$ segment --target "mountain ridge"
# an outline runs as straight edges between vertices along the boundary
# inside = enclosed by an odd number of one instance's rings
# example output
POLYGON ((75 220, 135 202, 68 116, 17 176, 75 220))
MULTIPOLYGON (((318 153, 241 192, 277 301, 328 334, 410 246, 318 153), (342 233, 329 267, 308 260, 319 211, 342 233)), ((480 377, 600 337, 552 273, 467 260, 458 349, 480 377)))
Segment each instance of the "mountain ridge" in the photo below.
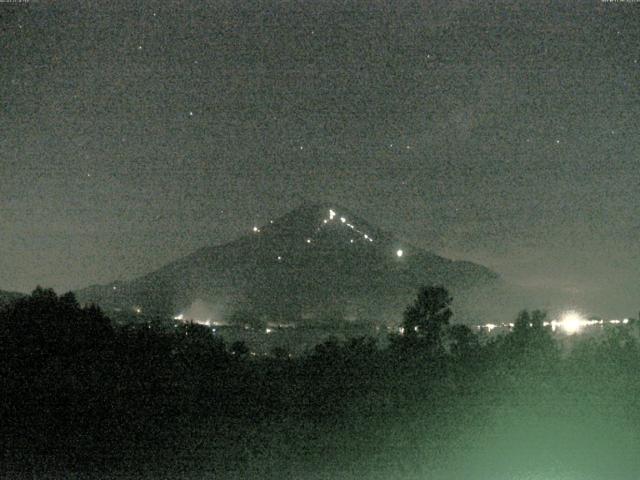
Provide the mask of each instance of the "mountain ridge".
POLYGON ((459 299, 466 291, 499 284, 501 280, 498 274, 483 266, 464 260, 451 260, 414 246, 396 236, 367 222, 349 209, 326 202, 304 204, 280 217, 255 226, 246 234, 227 243, 201 248, 154 271, 129 281, 91 286, 77 292, 80 302, 96 302, 106 309, 133 309, 164 315, 177 315, 199 300, 212 306, 212 318, 227 319, 239 311, 248 316, 290 321, 302 319, 343 318, 383 321, 391 315, 396 319, 419 286, 426 283, 444 284, 459 299))

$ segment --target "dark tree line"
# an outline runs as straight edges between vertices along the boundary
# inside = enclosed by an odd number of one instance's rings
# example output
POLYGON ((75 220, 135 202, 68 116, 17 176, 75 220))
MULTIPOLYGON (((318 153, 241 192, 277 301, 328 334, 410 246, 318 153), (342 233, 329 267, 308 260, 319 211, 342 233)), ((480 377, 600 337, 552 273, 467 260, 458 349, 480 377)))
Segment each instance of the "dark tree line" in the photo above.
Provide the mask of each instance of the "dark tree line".
POLYGON ((170 333, 146 324, 115 327, 97 306, 80 306, 72 294, 57 295, 52 290, 37 288, 32 294, 0 309, 0 373, 4 398, 0 409, 5 465, 19 465, 24 459, 55 458, 62 469, 71 464, 94 468, 97 453, 116 464, 125 455, 136 455, 142 445, 159 451, 180 441, 190 441, 196 431, 208 442, 232 442, 224 468, 245 462, 244 438, 254 426, 276 421, 332 429, 341 422, 400 415, 420 404, 429 405, 434 416, 439 410, 450 412, 460 399, 471 398, 480 404, 498 401, 502 391, 529 380, 533 386, 539 377, 564 382, 559 365, 578 379, 588 364, 590 373, 599 372, 605 380, 631 377, 640 363, 640 351, 631 327, 608 330, 602 338, 579 342, 565 359, 540 310, 520 312, 510 333, 483 342, 468 326, 452 323, 452 298, 443 286, 428 286, 420 289, 414 302, 404 311, 403 333, 391 336, 388 348, 381 348, 372 337, 357 337, 342 341, 331 337, 301 357, 291 357, 285 349, 275 349, 269 357, 252 357, 243 341, 227 344, 207 327, 184 323, 170 333))

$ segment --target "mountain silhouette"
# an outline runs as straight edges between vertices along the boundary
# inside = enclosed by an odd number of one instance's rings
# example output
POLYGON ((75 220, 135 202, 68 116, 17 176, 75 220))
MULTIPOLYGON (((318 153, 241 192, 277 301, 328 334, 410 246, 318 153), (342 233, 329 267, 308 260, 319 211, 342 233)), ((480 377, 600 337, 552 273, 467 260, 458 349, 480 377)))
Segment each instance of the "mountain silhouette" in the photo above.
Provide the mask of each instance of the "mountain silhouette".
POLYGON ((459 312, 468 317, 482 315, 474 310, 486 290, 501 285, 499 276, 487 268, 467 261, 453 261, 416 247, 375 226, 343 207, 333 204, 311 204, 307 203, 279 218, 255 227, 245 235, 227 244, 202 248, 155 271, 133 280, 89 287, 76 293, 81 302, 95 302, 106 310, 117 309, 175 316, 196 304, 201 306, 199 315, 223 322, 238 315, 272 321, 298 321, 317 322, 338 320, 391 322, 398 319, 420 285, 441 284, 447 287, 453 295, 459 312))

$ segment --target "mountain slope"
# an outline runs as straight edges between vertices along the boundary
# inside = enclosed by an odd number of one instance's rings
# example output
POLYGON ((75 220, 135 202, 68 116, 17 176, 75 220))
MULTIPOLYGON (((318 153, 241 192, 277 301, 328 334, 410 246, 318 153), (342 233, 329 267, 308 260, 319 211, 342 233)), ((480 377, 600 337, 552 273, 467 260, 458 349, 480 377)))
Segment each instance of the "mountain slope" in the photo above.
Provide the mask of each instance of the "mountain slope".
POLYGON ((452 291, 460 312, 465 312, 464 298, 470 295, 476 305, 478 292, 501 283, 497 274, 482 266, 462 261, 453 261, 414 247, 375 227, 344 208, 326 204, 304 205, 280 218, 256 228, 251 233, 225 245, 203 248, 156 271, 132 281, 90 287, 77 293, 81 302, 97 302, 105 309, 140 309, 146 312, 165 315, 174 315, 185 310, 197 300, 208 306, 210 319, 227 320, 234 312, 276 321, 317 321, 340 318, 383 321, 397 319, 420 285, 436 283, 445 285, 452 291))

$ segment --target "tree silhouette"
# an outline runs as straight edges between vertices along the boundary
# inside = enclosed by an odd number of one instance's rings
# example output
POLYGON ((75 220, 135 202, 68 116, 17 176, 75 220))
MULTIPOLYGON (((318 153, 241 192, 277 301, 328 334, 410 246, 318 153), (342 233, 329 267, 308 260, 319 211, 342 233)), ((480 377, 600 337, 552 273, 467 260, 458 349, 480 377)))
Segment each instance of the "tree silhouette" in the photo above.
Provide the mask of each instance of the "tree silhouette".
POLYGON ((538 338, 543 337, 548 333, 548 328, 545 328, 544 323, 547 313, 540 310, 535 310, 530 313, 526 310, 522 310, 518 315, 514 323, 513 335, 519 342, 530 343, 538 338))
POLYGON ((0 312, 1 325, 0 327, 6 348, 17 349, 15 353, 22 352, 34 359, 37 357, 44 358, 50 355, 68 354, 81 350, 89 352, 95 351, 98 346, 111 339, 113 332, 110 321, 97 306, 81 307, 71 291, 59 297, 52 289, 44 289, 38 286, 31 295, 17 300, 4 307, 0 312))
POLYGON ((530 313, 526 310, 522 310, 518 315, 515 321, 513 331, 506 337, 504 345, 506 349, 505 353, 507 358, 524 358, 532 360, 537 359, 553 360, 557 354, 557 346, 552 336, 550 327, 544 325, 546 318, 546 312, 539 310, 534 310, 530 313))
POLYGON ((226 347, 223 339, 213 333, 210 327, 192 322, 188 322, 176 329, 176 351, 180 353, 188 364, 194 365, 198 363, 212 366, 217 363, 223 362, 227 357, 226 347))
POLYGON ((326 360, 334 360, 341 356, 341 347, 338 338, 334 336, 330 336, 329 338, 325 339, 322 343, 318 344, 314 347, 313 354, 314 357, 326 360))
POLYGON ((527 337, 531 324, 531 318, 529 313, 526 309, 519 312, 514 324, 513 330, 513 334, 514 338, 523 339, 527 337))
POLYGON ((290 355, 288 350, 285 348, 281 346, 277 346, 273 348, 272 348, 270 352, 272 358, 279 361, 286 361, 290 359, 290 355))
POLYGON ((245 342, 240 340, 237 340, 232 343, 230 347, 230 351, 232 355, 234 355, 238 358, 242 359, 246 358, 250 351, 245 342))
POLYGON ((466 359, 478 353, 480 348, 480 345, 478 337, 468 326, 461 324, 451 325, 447 332, 450 343, 449 348, 451 353, 455 358, 466 359))
POLYGON ((450 306, 452 299, 444 286, 425 286, 420 288, 414 303, 405 310, 403 324, 405 337, 409 343, 423 347, 430 353, 440 353, 443 349, 443 330, 449 323, 452 313, 450 306))

